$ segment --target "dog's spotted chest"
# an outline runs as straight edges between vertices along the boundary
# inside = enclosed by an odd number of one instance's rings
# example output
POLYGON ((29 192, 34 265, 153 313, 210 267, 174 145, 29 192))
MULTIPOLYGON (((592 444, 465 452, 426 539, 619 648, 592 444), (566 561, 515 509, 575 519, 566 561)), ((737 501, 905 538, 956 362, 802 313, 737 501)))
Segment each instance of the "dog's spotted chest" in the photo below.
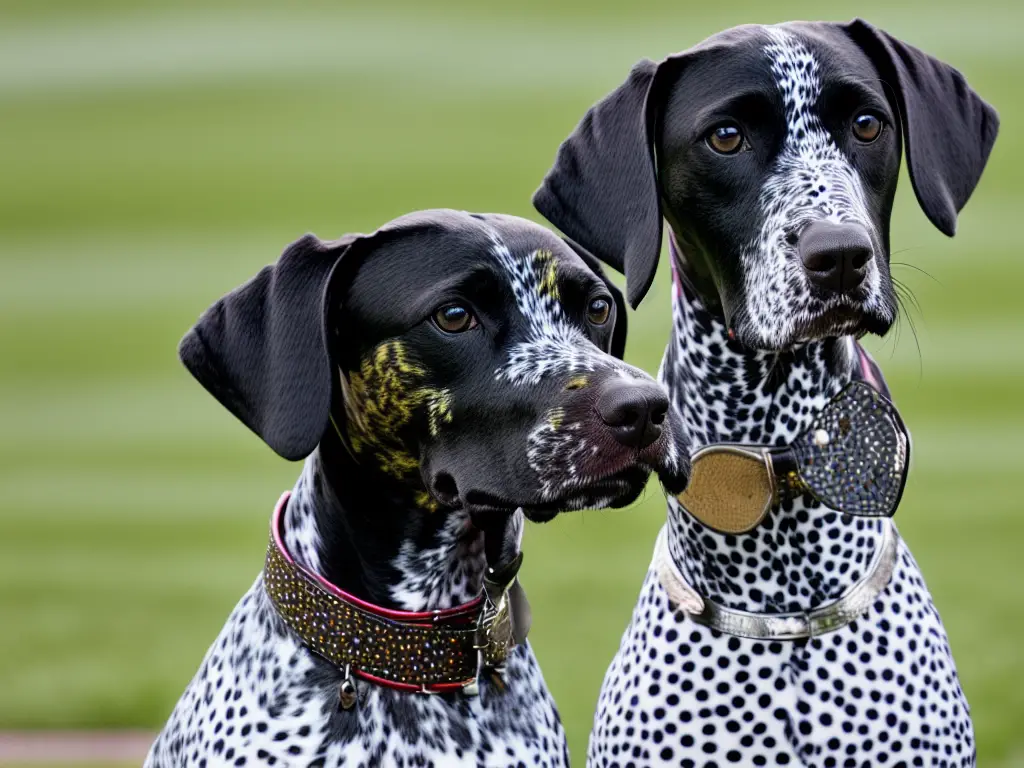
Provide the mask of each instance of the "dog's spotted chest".
MULTIPOLYGON (((566 766, 565 738, 560 719, 533 652, 527 645, 515 648, 507 664, 505 693, 484 679, 479 696, 410 694, 359 681, 357 706, 347 711, 339 707, 342 673, 304 648, 274 611, 260 577, 234 610, 151 751, 148 767, 175 768, 220 765, 292 765, 332 767, 390 765, 486 765, 522 762, 541 766, 566 766)), ((454 513, 436 535, 433 547, 404 542, 392 564, 396 577, 389 590, 396 604, 407 610, 433 610, 465 603, 479 593, 484 563, 481 537, 465 535, 465 519, 454 513)), ((307 461, 286 508, 284 536, 286 546, 305 567, 317 570, 321 557, 321 537, 314 510, 328 503, 319 454, 315 452, 307 461)))
MULTIPOLYGON (((678 294, 674 298, 674 335, 662 367, 662 376, 676 405, 682 412, 695 448, 712 443, 729 442, 777 446, 789 444, 809 420, 850 379, 852 362, 846 341, 834 340, 812 343, 788 354, 744 353, 728 339, 724 325, 701 307, 695 298, 678 294)), ((684 574, 702 594, 740 610, 802 611, 837 597, 863 574, 879 541, 880 522, 840 516, 807 497, 783 504, 752 532, 739 536, 720 534, 702 526, 672 500, 669 515, 669 547, 684 574)))
POLYGON ((357 706, 348 711, 339 707, 340 672, 303 648, 273 612, 260 579, 236 607, 152 750, 147 765, 156 768, 193 768, 217 765, 272 765, 320 767, 406 765, 488 765, 519 761, 540 766, 561 766, 567 763, 559 747, 565 739, 552 701, 530 648, 518 646, 510 657, 506 674, 511 686, 504 694, 485 681, 479 697, 415 695, 360 683, 357 706))
MULTIPOLYGON (((588 755, 589 765, 661 764, 672 765, 803 765, 820 767, 850 765, 973 765, 973 730, 941 621, 910 552, 901 543, 896 572, 866 618, 828 635, 807 641, 761 642, 727 636, 698 624, 672 608, 653 568, 648 574, 632 618, 606 676, 599 699, 588 755)), ((691 431, 694 447, 714 442, 789 443, 816 411, 851 378, 849 339, 820 341, 783 356, 741 352, 728 341, 726 328, 688 294, 674 296, 674 329, 660 373, 691 431)), ((704 595, 731 607, 755 611, 800 611, 834 599, 864 574, 878 544, 880 522, 841 516, 805 498, 773 512, 750 534, 729 537, 704 528, 673 501, 669 505, 670 551, 686 578, 704 595)))

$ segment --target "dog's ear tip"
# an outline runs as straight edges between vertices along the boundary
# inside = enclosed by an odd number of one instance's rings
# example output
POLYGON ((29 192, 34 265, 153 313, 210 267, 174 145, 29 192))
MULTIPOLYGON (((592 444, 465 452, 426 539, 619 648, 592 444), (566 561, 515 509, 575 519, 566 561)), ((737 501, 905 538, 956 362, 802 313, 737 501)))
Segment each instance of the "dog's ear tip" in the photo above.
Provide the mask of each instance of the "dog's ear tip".
POLYGON ((935 208, 925 210, 926 216, 935 228, 944 235, 950 238, 955 236, 957 229, 958 217, 956 208, 947 193, 945 204, 935 208))
POLYGON ((956 235, 958 226, 958 218, 956 213, 950 213, 945 216, 936 221, 935 224, 942 233, 951 238, 956 235))
POLYGON ((307 232, 297 239, 293 244, 293 246, 306 245, 317 246, 322 244, 323 242, 318 236, 311 232, 307 232))
POLYGON ((298 444, 291 442, 282 442, 276 445, 268 442, 269 447, 279 456, 288 461, 295 462, 302 461, 308 457, 316 448, 319 442, 310 447, 304 444, 298 444))
POLYGON ((629 285, 627 288, 627 296, 630 307, 634 310, 638 309, 639 306, 648 293, 649 285, 629 285))
POLYGON ((179 360, 192 375, 202 383, 201 375, 208 357, 208 349, 195 325, 185 333, 178 343, 177 351, 179 360))
POLYGON ((550 190, 548 186, 548 179, 551 174, 550 170, 540 185, 534 192, 531 198, 531 202, 534 208, 545 218, 551 220, 548 215, 551 211, 552 203, 550 190))
POLYGON ((997 138, 1000 126, 1000 116, 998 111, 991 104, 986 101, 982 100, 983 108, 983 116, 984 124, 983 128, 984 140, 987 148, 986 155, 986 160, 997 138))
POLYGON ((634 64, 630 71, 630 75, 634 77, 648 77, 652 74, 653 70, 657 69, 659 62, 646 57, 644 57, 634 64))
POLYGON ((649 292, 654 280, 655 273, 654 269, 649 269, 642 274, 639 278, 635 275, 630 275, 627 270, 626 280, 627 284, 627 298, 632 309, 636 310, 642 302, 649 292))
POLYGON ((178 358, 183 364, 187 366, 196 353, 196 348, 199 340, 194 328, 190 328, 182 337, 179 341, 177 348, 178 358))

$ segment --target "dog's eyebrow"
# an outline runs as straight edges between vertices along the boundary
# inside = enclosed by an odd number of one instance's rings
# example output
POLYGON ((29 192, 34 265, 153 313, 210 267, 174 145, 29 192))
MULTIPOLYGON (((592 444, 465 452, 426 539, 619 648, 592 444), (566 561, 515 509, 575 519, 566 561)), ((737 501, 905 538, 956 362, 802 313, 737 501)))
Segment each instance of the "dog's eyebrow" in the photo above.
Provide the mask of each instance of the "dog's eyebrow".
MULTIPOLYGON (((578 293, 587 294, 595 288, 604 288, 604 282, 594 272, 584 265, 577 265, 570 262, 560 261, 558 267, 557 281, 560 289, 570 295, 578 293)), ((561 303, 565 304, 564 297, 561 303)))
POLYGON ((869 108, 877 110, 888 116, 890 111, 888 102, 882 90, 884 86, 881 79, 854 78, 847 76, 827 78, 823 84, 820 99, 823 105, 842 103, 852 108, 869 108))
MULTIPOLYGON (((498 297, 509 290, 507 279, 498 265, 485 261, 447 275, 433 284, 432 289, 422 300, 425 305, 437 301, 437 297, 445 294, 462 296, 482 300, 498 297)), ((434 308, 431 304, 428 310, 434 308)))
POLYGON ((695 112, 692 124, 694 128, 693 141, 703 138, 704 134, 718 123, 728 119, 736 119, 741 121, 762 122, 766 114, 780 117, 778 95, 770 89, 754 88, 731 94, 727 97, 705 105, 695 112))

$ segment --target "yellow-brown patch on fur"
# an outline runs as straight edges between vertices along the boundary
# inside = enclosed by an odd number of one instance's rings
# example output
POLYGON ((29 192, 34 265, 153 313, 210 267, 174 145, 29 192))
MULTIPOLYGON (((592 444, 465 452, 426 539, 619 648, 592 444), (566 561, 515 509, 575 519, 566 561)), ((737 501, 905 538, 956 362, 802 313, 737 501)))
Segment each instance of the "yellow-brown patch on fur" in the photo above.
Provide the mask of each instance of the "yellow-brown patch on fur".
POLYGON ((541 296, 559 300, 559 292, 557 278, 557 262, 552 252, 547 250, 539 250, 534 253, 534 264, 542 274, 538 287, 538 291, 541 296))
MULTIPOLYGON (((390 340, 379 345, 362 362, 358 371, 351 372, 348 378, 345 402, 349 436, 353 453, 372 455, 382 471, 398 479, 407 479, 418 471, 418 462, 399 438, 400 431, 413 419, 417 409, 425 406, 430 435, 436 438, 444 424, 452 422, 451 394, 448 390, 422 385, 427 371, 412 361, 402 341, 390 340)), ((416 503, 423 508, 436 509, 438 504, 423 490, 416 493, 416 503)))
POLYGON ((442 424, 450 424, 452 420, 451 403, 451 395, 449 391, 445 390, 433 390, 433 393, 429 398, 427 403, 430 435, 435 438, 439 435, 442 424))
POLYGON ((568 381, 564 388, 567 391, 572 391, 585 388, 589 383, 588 377, 584 375, 580 375, 572 378, 568 381))
POLYGON ((563 408, 557 407, 548 412, 548 422, 552 429, 557 431, 561 427, 564 422, 565 412, 563 408))
POLYGON ((440 506, 438 502, 426 491, 417 491, 414 495, 414 500, 417 506, 430 512, 436 512, 440 506))

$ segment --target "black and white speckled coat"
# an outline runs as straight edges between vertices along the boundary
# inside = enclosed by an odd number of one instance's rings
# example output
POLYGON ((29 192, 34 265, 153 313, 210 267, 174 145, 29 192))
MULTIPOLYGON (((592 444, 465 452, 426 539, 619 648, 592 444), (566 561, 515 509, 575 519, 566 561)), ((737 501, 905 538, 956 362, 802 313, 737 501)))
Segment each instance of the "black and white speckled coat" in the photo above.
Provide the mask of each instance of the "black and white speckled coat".
MULTIPOLYGON (((567 764, 564 729, 534 654, 528 645, 514 649, 507 667, 507 691, 498 691, 489 679, 481 679, 480 696, 411 694, 360 682, 357 706, 345 711, 338 703, 342 672, 310 652, 284 624, 269 602, 260 577, 231 614, 151 751, 147 766, 279 765, 284 766, 376 766, 517 765, 558 766, 567 764)), ((467 602, 477 594, 484 567, 481 536, 457 516, 444 528, 433 533, 434 548, 396 557, 394 569, 404 575, 391 588, 404 610, 438 609, 467 602)), ((290 499, 285 522, 289 550, 296 553, 320 551, 314 508, 323 504, 318 453, 310 457, 290 499)), ((316 568, 306 557, 302 565, 316 568)))
MULTIPOLYGON (((903 146, 917 199, 933 223, 948 236, 981 174, 997 133, 998 117, 966 84, 959 72, 862 21, 848 24, 799 23, 732 28, 661 62, 641 61, 624 84, 592 109, 565 143, 533 202, 570 239, 627 274, 629 300, 636 306, 654 278, 665 220, 670 226, 673 277, 672 333, 660 373, 691 439, 691 450, 717 442, 787 445, 858 370, 854 336, 889 331, 898 308, 889 269, 889 223, 903 146)), ((592 766, 969 766, 976 760, 972 724, 941 621, 911 553, 900 541, 896 571, 864 617, 823 637, 769 643, 726 635, 696 623, 671 605, 653 569, 647 573, 635 610, 601 690, 588 755, 592 766)), ((730 608, 760 613, 805 612, 834 601, 864 575, 880 543, 882 522, 838 514, 807 497, 779 505, 750 533, 729 536, 706 528, 671 499, 668 504, 667 547, 680 573, 702 596, 730 608)))
MULTIPOLYGON (((433 611, 462 605, 482 594, 484 569, 518 549, 525 519, 545 521, 566 510, 630 504, 641 492, 652 470, 669 486, 683 487, 688 469, 680 421, 668 411, 668 394, 649 375, 622 362, 621 297, 588 255, 579 255, 542 226, 511 217, 430 210, 400 218, 371 235, 324 242, 310 235, 292 244, 278 262, 210 308, 181 344, 182 359, 204 386, 283 457, 306 461, 283 515, 282 541, 297 563, 358 598, 392 610, 433 611)), ((566 736, 530 645, 516 646, 506 666, 504 689, 482 674, 479 695, 406 693, 360 681, 356 707, 340 707, 342 672, 307 649, 276 613, 259 577, 228 620, 153 747, 146 765, 152 768, 234 765, 323 766, 565 766, 566 736)))

